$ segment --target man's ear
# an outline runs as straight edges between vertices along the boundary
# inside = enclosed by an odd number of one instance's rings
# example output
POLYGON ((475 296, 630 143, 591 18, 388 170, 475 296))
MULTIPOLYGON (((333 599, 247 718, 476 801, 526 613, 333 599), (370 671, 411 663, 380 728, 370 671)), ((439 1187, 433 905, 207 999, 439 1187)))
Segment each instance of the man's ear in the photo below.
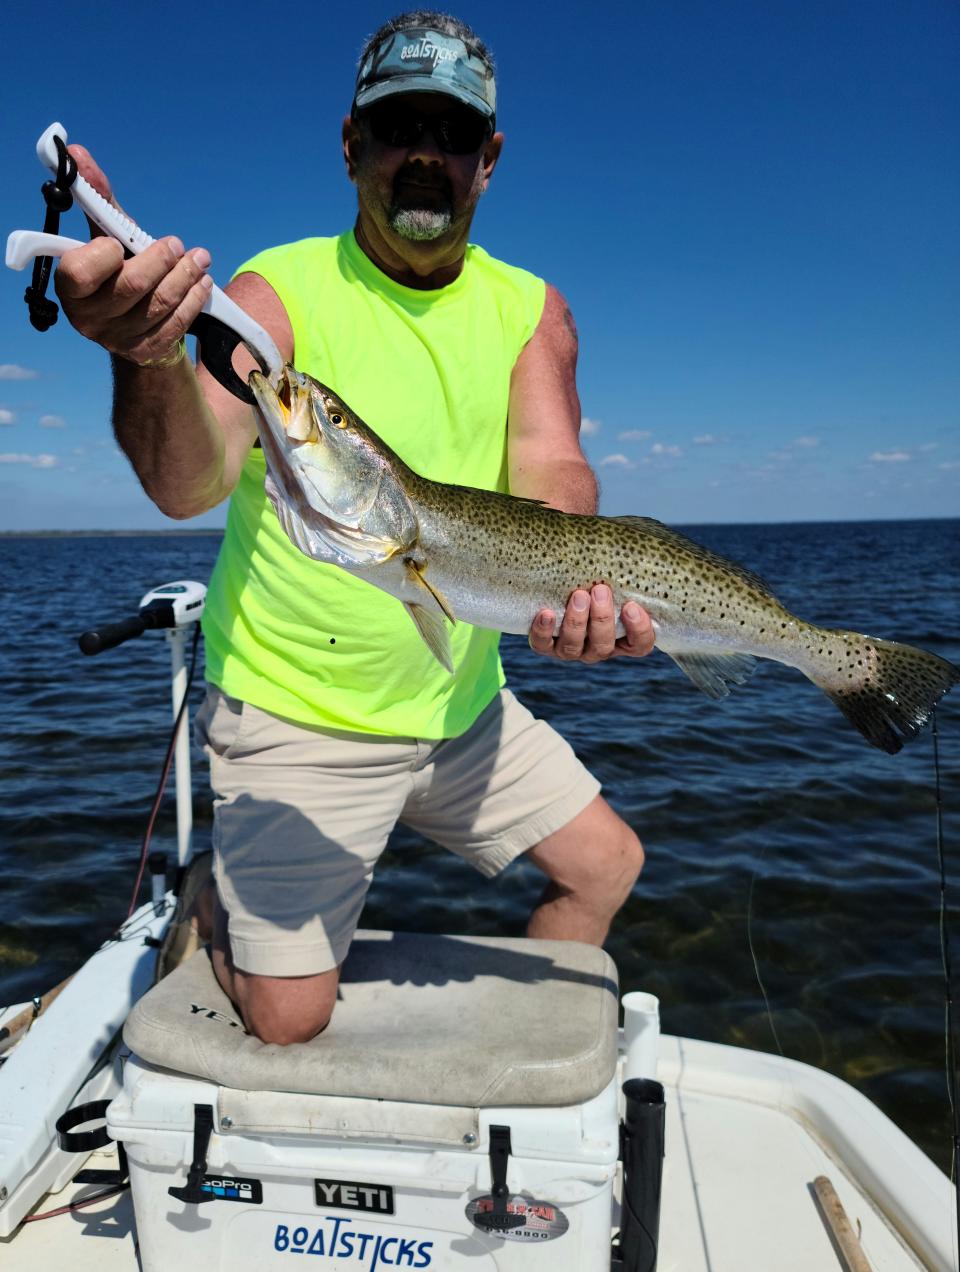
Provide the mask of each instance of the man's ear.
POLYGON ((359 126, 355 118, 349 115, 344 118, 342 126, 342 142, 344 159, 348 177, 351 181, 355 181, 357 163, 361 142, 361 136, 359 126))
POLYGON ((494 169, 501 154, 504 141, 504 134, 496 131, 485 145, 482 156, 484 172, 483 193, 487 189, 494 169))

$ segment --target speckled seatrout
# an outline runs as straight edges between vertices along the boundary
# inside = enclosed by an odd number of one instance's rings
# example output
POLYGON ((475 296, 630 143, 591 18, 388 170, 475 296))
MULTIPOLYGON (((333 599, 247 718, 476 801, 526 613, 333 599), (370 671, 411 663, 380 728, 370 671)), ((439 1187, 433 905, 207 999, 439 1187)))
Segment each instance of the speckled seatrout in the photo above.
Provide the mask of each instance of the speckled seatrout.
POLYGON ((629 599, 650 612, 658 646, 711 698, 720 698, 747 679, 761 657, 796 667, 822 689, 871 743, 893 754, 924 725, 941 695, 960 679, 960 671, 944 659, 909 646, 805 623, 784 609, 761 579, 650 518, 571 516, 528 499, 428 481, 411 470, 338 396, 314 379, 287 366, 276 390, 258 371, 249 378, 262 417, 260 435, 268 465, 267 492, 287 535, 306 556, 340 566, 402 600, 434 656, 452 672, 447 622, 461 621, 499 631, 526 633, 541 608, 562 614, 571 591, 603 582, 611 587, 617 614, 629 599))

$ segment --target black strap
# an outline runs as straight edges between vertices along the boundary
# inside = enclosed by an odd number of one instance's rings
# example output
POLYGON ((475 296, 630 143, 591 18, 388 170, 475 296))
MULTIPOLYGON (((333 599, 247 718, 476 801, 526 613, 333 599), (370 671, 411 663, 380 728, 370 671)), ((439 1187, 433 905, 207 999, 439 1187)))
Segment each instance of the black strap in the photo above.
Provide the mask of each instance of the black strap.
POLYGON ((107 1108, 110 1102, 107 1098, 76 1106, 68 1110, 57 1119, 56 1126, 59 1146, 63 1151, 73 1153, 89 1153, 112 1142, 105 1125, 86 1131, 79 1131, 75 1128, 91 1122, 105 1122, 107 1108))
POLYGON ((213 1106, 194 1104, 194 1135, 193 1160, 189 1168, 186 1185, 182 1187, 168 1187, 168 1194, 176 1199, 189 1204, 199 1204, 216 1200, 215 1195, 203 1187, 207 1164, 206 1158, 213 1129, 213 1106))
POLYGON ((510 1126, 491 1124, 489 1136, 490 1147, 489 1152, 492 1184, 491 1193, 493 1204, 491 1211, 479 1211, 473 1215, 473 1223, 482 1229, 495 1232, 517 1228, 526 1225, 526 1215, 509 1212, 507 1206, 509 1195, 507 1180, 508 1161, 512 1151, 510 1126))
MULTIPOLYGON (((46 180, 41 189, 46 205, 43 233, 58 234, 60 215, 71 208, 74 199, 69 190, 77 176, 77 165, 60 136, 53 136, 58 154, 58 168, 55 180, 46 180)), ((46 296, 54 258, 44 256, 36 259, 34 263, 31 285, 26 288, 24 298, 28 306, 31 324, 39 331, 47 331, 57 320, 59 310, 57 304, 46 296)))

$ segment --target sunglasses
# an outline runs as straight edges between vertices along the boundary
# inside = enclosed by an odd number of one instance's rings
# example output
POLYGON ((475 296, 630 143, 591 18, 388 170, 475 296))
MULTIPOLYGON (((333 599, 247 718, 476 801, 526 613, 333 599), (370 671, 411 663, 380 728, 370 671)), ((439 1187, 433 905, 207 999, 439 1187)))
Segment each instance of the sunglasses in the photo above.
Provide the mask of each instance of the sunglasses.
POLYGON ((370 107, 361 114, 375 140, 384 145, 396 148, 407 148, 418 144, 425 132, 431 134, 442 153, 464 155, 477 152, 492 135, 492 122, 467 107, 452 106, 439 115, 425 115, 412 106, 384 102, 370 107))

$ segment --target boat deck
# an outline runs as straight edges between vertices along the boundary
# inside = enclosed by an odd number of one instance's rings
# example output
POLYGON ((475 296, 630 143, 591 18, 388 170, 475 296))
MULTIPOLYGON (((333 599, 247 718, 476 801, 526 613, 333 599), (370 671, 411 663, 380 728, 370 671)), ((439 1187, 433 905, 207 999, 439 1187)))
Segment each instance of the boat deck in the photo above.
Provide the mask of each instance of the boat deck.
MULTIPOLYGON (((661 1039, 658 1077, 666 1087, 667 1119, 658 1272, 834 1272, 845 1268, 811 1188, 816 1177, 827 1176, 833 1184, 873 1272, 911 1272, 920 1267, 946 1272, 955 1267, 953 1190, 945 1176, 861 1095, 827 1074, 772 1056, 667 1036, 661 1039)), ((69 1268, 74 1272, 135 1272, 138 1267, 130 1194, 126 1192, 87 1209, 26 1225, 0 1245, 0 1263, 7 1272, 69 1268)), ((69 1186, 37 1207, 42 1212, 99 1190, 99 1186, 69 1186)), ((110 1168, 116 1160, 104 1149, 87 1160, 87 1167, 110 1168)))

